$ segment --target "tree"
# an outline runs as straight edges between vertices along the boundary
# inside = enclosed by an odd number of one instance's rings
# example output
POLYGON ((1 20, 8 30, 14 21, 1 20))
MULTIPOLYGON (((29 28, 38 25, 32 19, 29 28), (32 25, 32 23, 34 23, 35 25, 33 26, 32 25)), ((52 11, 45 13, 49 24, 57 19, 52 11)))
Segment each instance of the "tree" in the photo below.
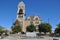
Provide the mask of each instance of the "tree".
POLYGON ((7 33, 7 30, 2 30, 3 33, 7 33))
POLYGON ((36 31, 36 27, 32 24, 28 26, 27 26, 26 30, 28 31, 26 32, 31 32, 36 31))
POLYGON ((20 24, 18 20, 15 20, 17 21, 13 24, 15 25, 11 27, 14 34, 15 33, 21 32, 21 28, 20 24))
POLYGON ((4 28, 5 27, 0 26, 0 33, 2 33, 4 28))
POLYGON ((50 32, 51 33, 52 26, 48 23, 45 23, 46 29, 47 27, 47 32, 50 32))
POLYGON ((38 25, 39 29, 40 34, 42 31, 43 33, 44 26, 43 22, 42 24, 40 24, 38 25))
POLYGON ((0 26, 0 35, 4 33, 6 34, 7 32, 6 28, 5 30, 4 27, 0 26))
POLYGON ((38 25, 40 34, 42 32, 44 32, 46 35, 46 32, 51 32, 51 28, 52 28, 50 24, 48 23, 42 23, 38 25))
POLYGON ((0 30, 3 30, 5 28, 1 26, 0 25, 0 30))
POLYGON ((58 26, 59 29, 60 27, 60 23, 56 26, 58 26))
POLYGON ((56 35, 58 33, 60 36, 60 22, 57 26, 57 27, 54 32, 56 35))
POLYGON ((59 33, 60 35, 60 28, 56 28, 55 31, 55 33, 59 33))

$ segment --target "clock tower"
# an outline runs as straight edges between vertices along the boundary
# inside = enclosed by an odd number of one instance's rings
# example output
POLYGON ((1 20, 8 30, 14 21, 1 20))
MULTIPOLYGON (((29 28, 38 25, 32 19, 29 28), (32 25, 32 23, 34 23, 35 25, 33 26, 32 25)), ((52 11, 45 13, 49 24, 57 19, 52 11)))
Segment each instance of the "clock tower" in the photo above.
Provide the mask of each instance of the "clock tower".
POLYGON ((20 24, 22 27, 22 31, 25 31, 23 30, 24 26, 25 14, 25 5, 23 1, 21 1, 18 5, 17 15, 17 19, 20 23, 20 24))

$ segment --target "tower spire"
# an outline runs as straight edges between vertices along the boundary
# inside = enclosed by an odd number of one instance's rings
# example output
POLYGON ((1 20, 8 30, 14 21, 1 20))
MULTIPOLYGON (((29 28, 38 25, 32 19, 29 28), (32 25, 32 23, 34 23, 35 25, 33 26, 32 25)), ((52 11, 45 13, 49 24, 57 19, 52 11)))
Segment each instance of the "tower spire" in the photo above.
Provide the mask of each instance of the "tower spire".
POLYGON ((21 3, 20 1, 18 5, 18 9, 17 13, 19 13, 19 10, 22 9, 24 14, 25 14, 25 5, 23 1, 21 1, 21 3))
MULTIPOLYGON (((18 6, 17 15, 17 19, 20 23, 22 27, 22 29, 24 29, 24 27, 25 23, 24 25, 25 21, 24 23, 25 17, 25 5, 23 1, 22 1, 20 2, 19 2, 18 6)), ((25 30, 21 30, 23 31, 25 30)))

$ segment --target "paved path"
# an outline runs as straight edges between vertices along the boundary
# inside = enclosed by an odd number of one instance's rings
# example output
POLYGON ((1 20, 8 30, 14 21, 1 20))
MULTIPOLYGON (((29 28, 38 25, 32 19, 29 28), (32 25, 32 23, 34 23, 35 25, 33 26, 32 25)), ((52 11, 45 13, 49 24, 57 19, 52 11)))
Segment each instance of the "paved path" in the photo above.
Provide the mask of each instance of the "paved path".
MULTIPOLYGON (((1 40, 54 40, 52 39, 0 39, 1 40)), ((60 39, 59 38, 59 40, 60 40, 60 39)))
POLYGON ((3 39, 0 39, 1 40, 54 40, 51 38, 47 38, 49 37, 43 38, 38 38, 40 39, 36 38, 24 38, 26 39, 17 38, 11 37, 9 36, 3 39))
POLYGON ((11 36, 7 36, 9 37, 5 37, 4 39, 0 39, 1 40, 53 40, 53 38, 58 39, 60 40, 60 36, 59 38, 57 37, 50 37, 38 38, 40 39, 36 38, 27 38, 23 39, 19 38, 15 38, 11 36))

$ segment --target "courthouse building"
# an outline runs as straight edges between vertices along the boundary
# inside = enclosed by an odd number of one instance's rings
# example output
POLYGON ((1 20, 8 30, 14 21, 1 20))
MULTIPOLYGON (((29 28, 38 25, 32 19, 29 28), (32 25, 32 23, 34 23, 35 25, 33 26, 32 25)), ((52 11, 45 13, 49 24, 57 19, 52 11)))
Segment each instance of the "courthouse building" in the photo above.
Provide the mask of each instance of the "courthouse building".
POLYGON ((26 28, 28 25, 33 24, 35 27, 36 25, 36 31, 38 31, 38 25, 42 23, 41 17, 40 19, 37 15, 33 16, 30 16, 26 18, 25 16, 27 15, 25 11, 25 7, 26 7, 23 1, 22 1, 18 4, 17 17, 18 18, 16 18, 19 22, 22 27, 22 31, 25 32, 26 32, 26 28))

